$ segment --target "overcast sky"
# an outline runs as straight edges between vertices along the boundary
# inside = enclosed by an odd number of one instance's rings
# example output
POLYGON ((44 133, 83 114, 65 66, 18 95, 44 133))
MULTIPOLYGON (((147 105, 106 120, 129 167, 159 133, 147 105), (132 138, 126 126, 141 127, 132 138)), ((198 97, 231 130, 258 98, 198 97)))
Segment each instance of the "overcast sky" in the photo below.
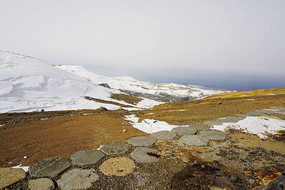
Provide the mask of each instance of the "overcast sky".
POLYGON ((52 64, 66 64, 81 65, 99 74, 110 76, 128 75, 141 80, 156 82, 168 82, 193 83, 222 88, 241 89, 250 89, 276 87, 285 87, 285 0, 279 0, 124 0, 0 0, 0 50, 7 50, 36 57, 52 64))

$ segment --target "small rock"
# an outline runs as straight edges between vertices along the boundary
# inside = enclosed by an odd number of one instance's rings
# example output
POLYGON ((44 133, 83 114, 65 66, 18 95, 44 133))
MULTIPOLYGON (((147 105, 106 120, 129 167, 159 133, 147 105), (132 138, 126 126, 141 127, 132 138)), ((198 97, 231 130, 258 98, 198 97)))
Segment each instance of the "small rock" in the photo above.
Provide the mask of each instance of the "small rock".
POLYGON ((149 146, 153 145, 156 141, 154 138, 147 136, 144 136, 140 137, 134 137, 128 140, 127 142, 133 146, 149 146))
POLYGON ((130 159, 125 157, 122 157, 118 158, 111 158, 102 163, 99 168, 101 172, 102 172, 106 175, 124 176, 133 172, 134 168, 136 167, 133 160, 130 159))
POLYGON ((24 170, 19 168, 0 168, 0 189, 7 187, 19 181, 24 178, 25 178, 26 174, 24 170))
POLYGON ((46 159, 41 161, 29 167, 29 173, 31 177, 48 177, 55 178, 58 174, 62 172, 71 166, 71 163, 65 158, 48 158, 46 159))
POLYGON ((82 166, 87 165, 91 165, 96 163, 102 158, 106 155, 105 154, 98 150, 83 150, 81 151, 80 151, 71 156, 71 161, 73 165, 82 166))
POLYGON ((157 149, 152 149, 144 147, 137 147, 130 155, 135 161, 141 163, 145 163, 158 162, 159 160, 160 155, 161 155, 160 151, 156 150, 157 149))
POLYGON ((225 140, 226 138, 226 134, 222 132, 218 131, 201 131, 199 135, 200 136, 204 139, 213 140, 225 140))
POLYGON ((63 174, 59 180, 57 182, 58 186, 62 189, 67 190, 86 189, 91 188, 92 183, 93 183, 99 179, 99 176, 96 174, 94 169, 73 169, 63 174))
POLYGON ((100 149, 101 151, 107 155, 111 155, 122 154, 126 153, 131 147, 131 145, 126 142, 109 142, 111 143, 104 144, 100 149))
POLYGON ((160 139, 171 140, 175 138, 176 136, 176 134, 170 131, 158 131, 160 132, 155 132, 151 134, 151 138, 152 137, 156 139, 160 139))
POLYGON ((179 140, 181 143, 185 143, 186 145, 193 146, 204 146, 208 145, 209 140, 208 139, 204 139, 199 136, 195 135, 184 135, 186 136, 182 136, 179 140))
POLYGON ((177 134, 182 136, 185 135, 195 135, 197 132, 197 130, 191 127, 175 127, 177 128, 173 128, 171 132, 173 132, 177 134))
POLYGON ((255 180, 253 179, 247 179, 248 183, 252 185, 255 184, 255 180))
POLYGON ((51 180, 47 178, 38 178, 40 179, 30 180, 29 179, 29 183, 28 186, 30 190, 52 190, 56 187, 55 186, 52 180, 51 180))

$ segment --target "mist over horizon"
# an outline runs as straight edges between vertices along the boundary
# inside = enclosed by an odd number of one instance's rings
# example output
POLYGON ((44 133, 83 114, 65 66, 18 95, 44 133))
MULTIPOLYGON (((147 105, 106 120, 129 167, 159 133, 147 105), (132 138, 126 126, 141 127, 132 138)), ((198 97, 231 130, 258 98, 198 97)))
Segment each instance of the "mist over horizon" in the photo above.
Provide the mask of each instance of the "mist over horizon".
POLYGON ((95 73, 108 76, 130 76, 137 79, 156 83, 163 82, 173 82, 183 84, 195 84, 224 89, 239 90, 249 90, 285 87, 285 27, 284 23, 285 13, 285 0, 253 0, 249 1, 235 0, 207 0, 203 1, 189 0, 148 0, 142 1, 124 0, 120 1, 112 0, 105 1, 93 0, 80 1, 76 0, 66 0, 58 1, 54 0, 44 1, 30 0, 20 1, 14 0, 0 1, 0 19, 2 30, 0 30, 0 49, 34 57, 51 64, 80 65, 95 73))

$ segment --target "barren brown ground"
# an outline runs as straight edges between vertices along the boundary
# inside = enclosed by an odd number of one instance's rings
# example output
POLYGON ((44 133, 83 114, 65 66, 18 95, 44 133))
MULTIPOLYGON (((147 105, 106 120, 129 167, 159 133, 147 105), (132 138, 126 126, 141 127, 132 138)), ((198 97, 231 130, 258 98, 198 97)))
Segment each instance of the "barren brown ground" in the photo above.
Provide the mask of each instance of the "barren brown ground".
POLYGON ((163 104, 156 106, 152 109, 142 112, 137 113, 138 117, 142 119, 148 118, 149 119, 154 119, 158 120, 165 121, 170 124, 177 125, 185 125, 195 123, 201 123, 205 121, 212 121, 221 118, 229 116, 233 116, 236 114, 244 114, 256 110, 269 108, 273 106, 281 106, 285 107, 285 89, 269 89, 265 90, 249 91, 241 92, 227 93, 221 94, 198 100, 183 102, 178 102, 163 104))
MULTIPOLYGON (((101 145, 111 141, 124 141, 133 136, 142 136, 146 134, 134 128, 127 122, 123 119, 126 112, 118 110, 116 111, 107 111, 90 115, 76 115, 78 112, 63 112, 63 115, 56 111, 57 115, 52 112, 46 113, 31 113, 23 114, 7 114, 1 115, 1 120, 10 123, 0 127, 0 166, 8 166, 15 165, 22 162, 23 165, 30 165, 35 163, 48 157, 55 157, 60 156, 65 157, 69 157, 77 151, 87 149, 96 149, 101 145), (33 121, 26 121, 20 118, 33 118, 33 121), (50 118, 46 120, 39 120, 39 117, 46 118, 47 114, 50 118), (14 125, 13 122, 20 122, 14 125), (23 158, 27 155, 27 159, 23 158)), ((81 114, 85 111, 81 111, 81 114)))
MULTIPOLYGON (((123 117, 131 113, 123 110, 111 111, 102 110, 93 110, 50 112, 29 113, 13 114, 0 114, 0 124, 7 123, 0 128, 0 166, 4 166, 8 167, 20 163, 24 165, 30 165, 48 157, 55 157, 60 156, 65 157, 69 157, 77 151, 87 149, 96 149, 101 145, 111 141, 124 141, 134 136, 142 136, 146 134, 132 127, 123 117), (90 115, 81 115, 85 113, 94 113, 90 115), (46 120, 40 120, 40 118, 49 118, 46 120), (126 128, 126 132, 122 131, 126 128), (23 158, 27 155, 27 159, 23 158)), ((267 90, 230 93, 214 96, 199 100, 172 103, 159 105, 149 110, 134 112, 142 119, 147 118, 165 121, 171 124, 182 125, 214 120, 218 118, 240 114, 261 109, 269 108, 273 106, 281 106, 285 107, 285 89, 271 89, 267 90)), ((242 140, 246 139, 245 144, 250 144, 263 147, 269 150, 281 149, 283 144, 279 141, 270 141, 264 142, 257 139, 252 141, 247 138, 236 136, 235 138, 242 140), (271 149, 275 145, 276 148, 271 149)))

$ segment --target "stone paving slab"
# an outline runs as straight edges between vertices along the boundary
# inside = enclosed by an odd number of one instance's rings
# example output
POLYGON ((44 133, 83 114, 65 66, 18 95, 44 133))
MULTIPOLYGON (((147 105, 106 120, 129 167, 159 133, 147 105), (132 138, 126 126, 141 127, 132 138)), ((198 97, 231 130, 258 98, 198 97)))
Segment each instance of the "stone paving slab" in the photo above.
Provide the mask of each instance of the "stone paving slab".
POLYGON ((61 177, 57 182, 58 186, 62 189, 65 190, 69 190, 86 189, 91 188, 92 184, 92 183, 96 182, 99 178, 100 177, 96 174, 94 169, 73 169, 63 174, 61 177))
POLYGON ((24 178, 25 178, 26 174, 24 170, 19 168, 0 168, 0 189, 7 187, 19 181, 24 178))
POLYGON ((178 127, 174 128, 170 131, 172 132, 182 136, 185 135, 195 135, 197 132, 197 130, 191 127, 178 127))
POLYGON ((159 160, 160 155, 161 155, 160 151, 156 150, 157 149, 152 149, 144 147, 137 147, 130 155, 135 161, 141 163, 145 163, 158 162, 159 160))
POLYGON ((211 130, 209 125, 207 125, 203 123, 194 123, 196 124, 191 124, 188 126, 192 128, 200 131, 205 130, 211 130))
POLYGON ((224 132, 216 131, 201 131, 199 135, 200 136, 202 137, 200 138, 211 140, 225 140, 226 138, 226 134, 224 132))
POLYGON ((224 122, 220 121, 205 121, 204 124, 211 126, 216 125, 220 125, 224 122))
POLYGON ((136 167, 134 161, 126 157, 120 157, 118 158, 111 158, 102 163, 99 168, 101 172, 105 174, 106 175, 125 176, 133 172, 134 168, 136 167))
POLYGON ((127 142, 133 146, 149 146, 153 145, 156 141, 157 140, 153 138, 148 136, 143 136, 141 137, 134 137, 128 140, 127 142))
POLYGON ((91 165, 96 163, 106 155, 102 152, 98 150, 83 150, 81 151, 80 151, 71 156, 71 161, 73 165, 82 166, 87 165, 91 165))
POLYGON ((209 140, 208 139, 204 139, 200 136, 194 135, 184 135, 186 136, 182 136, 179 140, 179 142, 183 143, 189 146, 204 146, 208 145, 209 140))
POLYGON ((65 158, 48 158, 46 159, 41 161, 29 167, 29 173, 31 177, 48 177, 55 178, 58 174, 62 172, 71 166, 71 163, 65 158))
POLYGON ((123 154, 127 152, 132 146, 126 142, 111 142, 106 144, 105 144, 100 148, 100 152, 101 151, 107 155, 114 155, 123 154))
POLYGON ((156 139, 160 139, 171 140, 175 138, 176 137, 176 133, 169 131, 158 131, 160 132, 155 132, 151 134, 151 138, 152 137, 156 139))
POLYGON ((40 179, 29 180, 28 186, 30 190, 52 190, 56 187, 55 186, 52 180, 51 180, 47 178, 38 178, 40 179))

